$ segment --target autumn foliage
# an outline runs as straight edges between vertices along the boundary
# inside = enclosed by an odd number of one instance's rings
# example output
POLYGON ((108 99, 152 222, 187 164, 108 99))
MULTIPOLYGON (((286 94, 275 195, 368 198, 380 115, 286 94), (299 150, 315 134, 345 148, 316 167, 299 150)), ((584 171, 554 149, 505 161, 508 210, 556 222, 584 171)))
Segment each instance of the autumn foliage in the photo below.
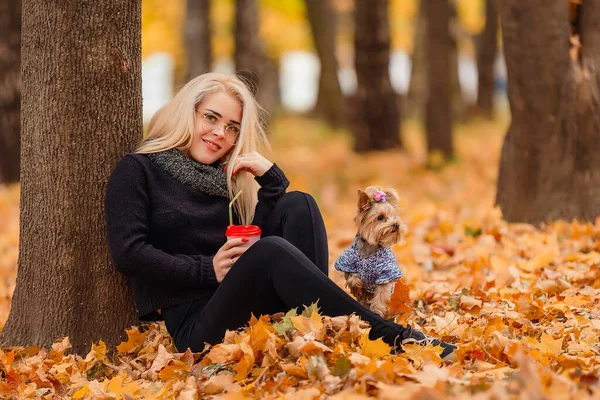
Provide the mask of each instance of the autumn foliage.
MULTIPOLYGON (((244 329, 228 333, 222 343, 196 354, 177 352, 162 323, 127 330, 128 339, 115 349, 107 349, 100 337, 87 354, 70 354, 68 338, 59 338, 50 350, 17 347, 0 351, 0 398, 25 398, 126 399, 137 398, 267 398, 310 399, 328 396, 335 398, 481 398, 485 399, 598 397, 600 313, 600 222, 556 221, 540 227, 505 223, 493 205, 494 188, 503 123, 477 123, 461 129, 457 137, 457 160, 437 171, 423 169, 427 159, 418 126, 406 124, 406 153, 384 152, 360 156, 353 154, 346 135, 320 131, 321 126, 301 119, 275 121, 273 137, 275 160, 289 175, 293 188, 309 191, 317 198, 326 218, 332 264, 354 237, 352 218, 356 189, 372 184, 395 186, 402 198, 402 216, 409 229, 406 239, 393 249, 405 275, 393 297, 392 312, 400 323, 408 323, 442 339, 459 345, 456 363, 441 363, 439 347, 408 345, 401 354, 393 354, 383 341, 368 339, 368 326, 356 316, 331 317, 319 314, 318 303, 279 315, 253 317, 244 329)), ((0 188, 0 294, 3 302, 0 316, 5 319, 14 284, 18 237, 18 187, 0 188)), ((332 269, 331 277, 343 287, 343 277, 332 269)))

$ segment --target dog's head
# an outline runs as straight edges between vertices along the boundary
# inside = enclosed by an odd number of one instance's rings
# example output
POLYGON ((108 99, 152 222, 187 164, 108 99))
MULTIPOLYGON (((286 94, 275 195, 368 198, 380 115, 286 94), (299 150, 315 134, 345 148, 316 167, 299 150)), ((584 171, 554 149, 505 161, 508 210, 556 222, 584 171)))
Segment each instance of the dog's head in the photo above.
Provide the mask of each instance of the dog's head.
POLYGON ((368 243, 372 245, 380 245, 384 247, 390 247, 401 240, 402 236, 406 231, 406 227, 398 215, 398 209, 399 197, 396 191, 391 188, 384 189, 374 186, 370 186, 364 190, 358 190, 358 208, 354 221, 358 229, 358 234, 368 243))

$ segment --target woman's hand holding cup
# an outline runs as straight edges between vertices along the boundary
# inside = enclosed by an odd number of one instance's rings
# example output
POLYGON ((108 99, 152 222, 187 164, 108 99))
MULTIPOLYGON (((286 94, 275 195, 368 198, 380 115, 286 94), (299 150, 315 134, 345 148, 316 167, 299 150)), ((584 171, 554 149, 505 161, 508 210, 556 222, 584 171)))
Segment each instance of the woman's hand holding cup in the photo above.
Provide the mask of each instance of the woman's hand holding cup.
POLYGON ((220 283, 240 256, 247 250, 248 246, 244 245, 250 240, 247 238, 233 238, 226 241, 224 245, 219 249, 213 259, 213 264, 217 281, 220 283))

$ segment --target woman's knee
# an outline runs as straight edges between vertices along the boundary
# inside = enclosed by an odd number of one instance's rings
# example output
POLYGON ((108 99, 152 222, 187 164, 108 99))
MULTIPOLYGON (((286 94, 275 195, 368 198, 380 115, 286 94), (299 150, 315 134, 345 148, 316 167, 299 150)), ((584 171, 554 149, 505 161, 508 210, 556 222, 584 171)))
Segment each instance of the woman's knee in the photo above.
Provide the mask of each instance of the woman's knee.
POLYGON ((248 251, 252 251, 256 253, 263 254, 271 257, 276 255, 281 252, 290 247, 293 247, 293 245, 283 238, 278 236, 269 236, 261 239, 252 246, 248 251))
POLYGON ((262 268, 268 269, 272 267, 276 267, 280 268, 283 264, 288 265, 291 261, 300 257, 305 257, 296 247, 287 240, 278 236, 269 236, 264 238, 263 238, 251 246, 244 255, 246 259, 251 259, 253 264, 258 265, 262 268))
POLYGON ((287 193, 281 198, 277 204, 277 208, 281 208, 285 210, 286 214, 295 213, 299 214, 302 216, 306 215, 310 215, 311 211, 318 209, 317 203, 313 197, 309 194, 304 192, 298 191, 293 191, 287 193))

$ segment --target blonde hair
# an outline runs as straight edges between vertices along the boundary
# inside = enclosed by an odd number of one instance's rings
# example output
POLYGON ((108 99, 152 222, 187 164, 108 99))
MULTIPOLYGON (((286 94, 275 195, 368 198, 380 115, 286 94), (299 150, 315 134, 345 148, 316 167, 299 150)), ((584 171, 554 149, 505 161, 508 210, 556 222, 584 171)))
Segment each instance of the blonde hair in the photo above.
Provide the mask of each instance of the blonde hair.
MULTIPOLYGON (((148 135, 140 144, 135 152, 143 154, 158 152, 175 148, 181 151, 188 156, 195 128, 196 107, 211 94, 222 91, 232 94, 241 104, 243 111, 241 123, 241 128, 236 144, 221 160, 222 164, 233 164, 240 154, 256 151, 260 152, 270 147, 261 120, 264 115, 264 110, 260 107, 244 82, 236 76, 216 73, 205 73, 191 80, 164 106, 153 115, 148 127, 148 135)), ((231 200, 240 190, 244 191, 238 198, 234 206, 242 224, 250 224, 253 219, 257 199, 258 185, 251 174, 245 173, 232 176, 232 168, 227 168, 226 176, 229 196, 231 200)))

